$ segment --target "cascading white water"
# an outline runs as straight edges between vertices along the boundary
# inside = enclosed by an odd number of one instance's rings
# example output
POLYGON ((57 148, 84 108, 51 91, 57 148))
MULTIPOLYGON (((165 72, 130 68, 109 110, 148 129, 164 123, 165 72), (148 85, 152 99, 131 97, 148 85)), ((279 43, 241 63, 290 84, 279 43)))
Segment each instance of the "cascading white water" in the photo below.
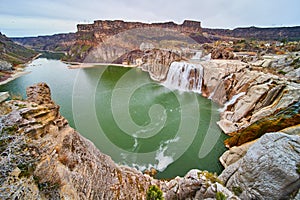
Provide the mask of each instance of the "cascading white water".
POLYGON ((163 85, 171 89, 176 89, 180 91, 190 91, 198 93, 201 93, 203 74, 203 67, 199 64, 195 64, 183 62, 173 62, 170 67, 165 82, 163 82, 163 85))
POLYGON ((202 56, 202 51, 198 51, 200 52, 196 52, 195 55, 190 59, 195 60, 200 60, 202 56))

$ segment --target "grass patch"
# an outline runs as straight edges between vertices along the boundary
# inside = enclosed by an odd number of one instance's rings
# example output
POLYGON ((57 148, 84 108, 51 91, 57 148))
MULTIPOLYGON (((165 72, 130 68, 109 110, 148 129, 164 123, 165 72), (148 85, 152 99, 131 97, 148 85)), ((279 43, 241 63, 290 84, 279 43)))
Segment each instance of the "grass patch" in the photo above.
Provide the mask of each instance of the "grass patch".
POLYGON ((227 199, 225 194, 221 192, 217 192, 216 195, 216 200, 226 200, 227 199))
POLYGON ((155 185, 151 185, 148 189, 146 195, 146 199, 149 200, 164 200, 162 191, 161 191, 159 187, 155 185))
POLYGON ((279 74, 285 75, 287 73, 282 70, 279 70, 278 73, 279 74))
POLYGON ((244 191, 241 189, 242 188, 238 186, 234 187, 236 186, 232 187, 232 189, 233 193, 237 196, 238 196, 244 191))

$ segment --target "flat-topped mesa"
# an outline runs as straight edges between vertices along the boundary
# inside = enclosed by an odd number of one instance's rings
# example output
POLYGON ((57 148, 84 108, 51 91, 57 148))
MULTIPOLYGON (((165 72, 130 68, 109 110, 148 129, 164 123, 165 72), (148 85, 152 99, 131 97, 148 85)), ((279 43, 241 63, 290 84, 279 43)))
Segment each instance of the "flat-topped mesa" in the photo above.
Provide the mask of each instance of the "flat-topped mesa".
POLYGON ((201 22, 198 21, 186 20, 181 24, 177 24, 173 22, 156 23, 152 23, 132 22, 126 22, 122 20, 97 20, 92 24, 78 24, 77 27, 78 32, 100 32, 98 31, 109 33, 116 34, 121 32, 124 31, 137 28, 164 28, 173 29, 183 33, 191 34, 192 33, 202 33, 201 22))

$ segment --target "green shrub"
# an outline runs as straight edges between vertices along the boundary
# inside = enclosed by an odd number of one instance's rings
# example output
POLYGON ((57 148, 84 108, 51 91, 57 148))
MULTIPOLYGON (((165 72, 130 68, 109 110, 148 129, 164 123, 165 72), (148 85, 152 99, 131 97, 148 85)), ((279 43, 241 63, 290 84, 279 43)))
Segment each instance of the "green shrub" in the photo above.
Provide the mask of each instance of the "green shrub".
POLYGON ((213 184, 214 183, 221 183, 219 184, 224 185, 222 181, 219 179, 218 178, 216 173, 212 173, 207 171, 201 171, 203 172, 199 172, 198 174, 199 178, 201 175, 204 175, 207 179, 208 180, 213 184))
POLYGON ((237 196, 238 196, 244 191, 240 188, 242 187, 236 186, 238 187, 232 187, 232 189, 233 193, 237 196))
POLYGON ((216 200, 226 200, 227 199, 225 194, 224 194, 221 192, 217 192, 216 195, 216 200))
POLYGON ((296 164, 296 166, 297 167, 296 170, 299 175, 300 173, 300 163, 296 164))
POLYGON ((163 199, 163 194, 159 187, 155 185, 152 185, 148 188, 146 196, 147 200, 163 200, 164 198, 163 199))
POLYGON ((282 70, 279 70, 278 73, 284 75, 287 73, 282 70))

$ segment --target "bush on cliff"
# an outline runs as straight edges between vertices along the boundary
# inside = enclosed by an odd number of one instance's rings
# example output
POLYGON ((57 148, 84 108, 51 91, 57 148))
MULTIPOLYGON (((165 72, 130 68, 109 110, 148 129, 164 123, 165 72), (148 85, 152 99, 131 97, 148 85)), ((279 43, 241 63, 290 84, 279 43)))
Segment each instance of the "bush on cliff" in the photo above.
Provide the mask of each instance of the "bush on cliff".
POLYGON ((148 190, 147 193, 147 200, 161 200, 165 199, 163 198, 163 194, 161 190, 160 190, 158 186, 154 185, 151 185, 148 190))

